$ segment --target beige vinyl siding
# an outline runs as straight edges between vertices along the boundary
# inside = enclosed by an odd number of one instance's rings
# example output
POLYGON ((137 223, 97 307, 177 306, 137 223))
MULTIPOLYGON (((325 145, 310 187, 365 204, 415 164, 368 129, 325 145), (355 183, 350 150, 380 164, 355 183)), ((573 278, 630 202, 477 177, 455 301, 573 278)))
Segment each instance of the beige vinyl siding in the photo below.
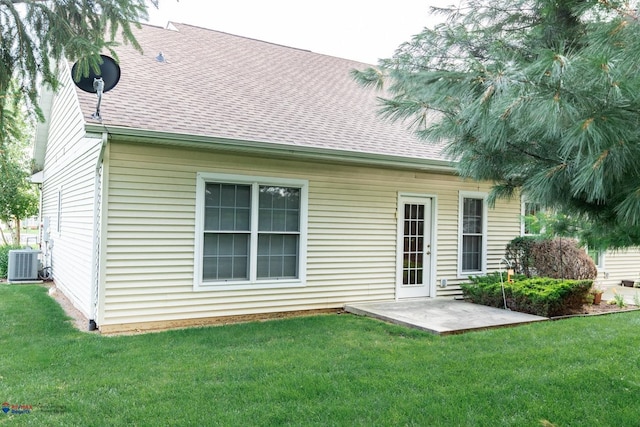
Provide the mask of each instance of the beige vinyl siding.
POLYGON ((489 210, 490 221, 488 227, 489 240, 487 270, 492 271, 506 268, 505 264, 499 265, 501 259, 505 254, 506 245, 514 238, 520 235, 520 220, 521 216, 519 207, 520 203, 518 199, 514 198, 511 202, 499 201, 495 210, 489 210))
POLYGON ((604 255, 604 269, 600 269, 598 273, 598 281, 604 285, 619 285, 622 280, 640 281, 640 248, 630 248, 625 250, 613 251, 607 251, 604 255))
MULTIPOLYGON (((450 175, 262 158, 156 146, 109 143, 108 215, 103 292, 104 310, 98 324, 107 325, 314 309, 339 308, 347 302, 395 299, 397 213, 398 193, 435 195, 437 206, 437 278, 448 278, 450 287, 437 291, 442 294, 457 293, 458 190, 488 191, 488 186, 460 180, 450 175), (306 286, 261 289, 194 291, 193 283, 196 172, 204 172, 308 180, 309 186, 306 286)), ((520 204, 499 203, 496 210, 489 209, 489 218, 496 212, 501 221, 511 221, 513 226, 489 224, 489 266, 495 266, 502 254, 509 230, 518 235, 520 204), (492 233, 498 238, 494 243, 492 233)))
POLYGON ((48 124, 49 135, 44 163, 44 181, 42 189, 42 218, 48 217, 50 222, 51 252, 52 271, 56 286, 62 290, 85 316, 89 317, 91 313, 91 274, 93 258, 92 238, 93 233, 94 180, 96 164, 101 142, 100 136, 86 137, 84 130, 84 121, 77 107, 77 100, 73 84, 68 79, 54 98, 51 117, 55 119, 48 124), (61 212, 58 216, 58 196, 59 192, 61 197, 61 212), (62 223, 57 223, 59 217, 62 223))

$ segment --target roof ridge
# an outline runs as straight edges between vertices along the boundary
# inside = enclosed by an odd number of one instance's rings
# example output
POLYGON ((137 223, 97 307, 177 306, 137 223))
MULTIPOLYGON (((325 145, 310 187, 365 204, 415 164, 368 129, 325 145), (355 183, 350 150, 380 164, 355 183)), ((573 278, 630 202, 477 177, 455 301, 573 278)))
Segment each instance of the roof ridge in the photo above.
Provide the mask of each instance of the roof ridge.
MULTIPOLYGON (((218 33, 237 38, 266 44, 270 45, 312 54, 327 57, 338 59, 355 63, 371 66, 372 64, 352 59, 316 52, 309 49, 300 48, 269 41, 252 37, 245 36, 228 32, 192 24, 182 23, 175 21, 167 21, 167 24, 182 26, 193 28, 205 31, 218 33)), ((176 27, 178 32, 180 30, 176 27)))

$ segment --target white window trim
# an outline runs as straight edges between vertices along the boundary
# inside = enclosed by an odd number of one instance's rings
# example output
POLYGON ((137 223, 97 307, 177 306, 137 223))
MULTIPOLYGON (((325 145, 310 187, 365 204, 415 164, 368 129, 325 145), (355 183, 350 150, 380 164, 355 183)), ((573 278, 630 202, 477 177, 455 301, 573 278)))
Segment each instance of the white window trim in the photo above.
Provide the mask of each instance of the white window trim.
MULTIPOLYGON (((602 250, 598 250, 598 257, 599 263, 596 264, 594 261, 594 263, 597 269, 598 273, 604 273, 606 272, 605 263, 605 257, 606 251, 602 250)), ((585 246, 584 249, 587 254, 589 254, 589 250, 587 246, 585 246)), ((592 260, 594 259, 590 257, 592 260)))
MULTIPOLYGON (((230 290, 277 288, 305 286, 306 280, 307 239, 308 217, 308 180, 286 179, 271 177, 208 173, 199 171, 196 175, 196 213, 194 259, 194 278, 193 283, 195 291, 230 290), (202 277, 202 269, 204 234, 204 219, 205 185, 209 182, 219 182, 233 184, 266 185, 295 187, 301 189, 300 202, 300 234, 298 267, 299 277, 294 279, 268 280, 257 280, 255 276, 257 261, 257 233, 252 233, 250 252, 250 279, 242 281, 229 281, 203 282, 202 277)), ((252 216, 252 230, 257 229, 257 216, 254 212, 252 216)), ((255 193, 252 197, 252 211, 258 207, 255 193)))
POLYGON ((525 236, 539 236, 539 234, 535 234, 527 233, 525 231, 525 224, 526 208, 526 204, 532 202, 527 201, 525 197, 521 198, 521 209, 520 230, 520 236, 524 237, 525 236))
POLYGON ((606 272, 606 251, 600 250, 599 253, 599 263, 596 267, 599 273, 600 272, 606 272))
POLYGON ((523 198, 521 198, 521 203, 520 224, 520 236, 527 236, 530 235, 525 233, 525 225, 526 205, 527 201, 523 198))
POLYGON ((487 193, 482 192, 460 191, 459 196, 458 211, 459 215, 458 222, 458 246, 457 269, 457 275, 459 279, 465 279, 472 275, 486 275, 487 256, 488 236, 488 216, 487 193), (463 207, 464 198, 482 199, 483 203, 482 217, 482 237, 481 270, 469 270, 471 271, 462 270, 463 250, 463 216, 464 212, 463 207))

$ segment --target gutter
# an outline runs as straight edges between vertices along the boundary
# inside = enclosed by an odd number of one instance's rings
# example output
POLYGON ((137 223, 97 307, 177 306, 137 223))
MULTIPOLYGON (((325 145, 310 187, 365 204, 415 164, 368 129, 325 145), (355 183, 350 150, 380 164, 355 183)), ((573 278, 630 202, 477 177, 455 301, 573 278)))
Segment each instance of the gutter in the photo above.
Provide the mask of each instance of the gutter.
POLYGON ((91 276, 93 280, 90 298, 90 310, 91 310, 88 328, 91 331, 98 329, 96 321, 98 314, 98 302, 99 296, 100 274, 101 240, 100 232, 102 223, 101 216, 103 208, 101 205, 102 190, 101 183, 102 182, 101 171, 105 152, 108 141, 108 133, 103 130, 102 135, 100 151, 96 162, 96 166, 94 178, 94 193, 93 222, 92 251, 93 255, 91 276))
MULTIPOLYGON (((456 174, 455 162, 446 160, 407 157, 334 149, 311 147, 262 141, 249 141, 190 134, 184 134, 115 126, 108 126, 109 134, 123 141, 198 148, 216 149, 233 152, 258 154, 280 158, 284 157, 323 161, 327 162, 365 165, 436 172, 452 174, 456 174)), ((86 123, 86 132, 104 132, 104 124, 86 123)))

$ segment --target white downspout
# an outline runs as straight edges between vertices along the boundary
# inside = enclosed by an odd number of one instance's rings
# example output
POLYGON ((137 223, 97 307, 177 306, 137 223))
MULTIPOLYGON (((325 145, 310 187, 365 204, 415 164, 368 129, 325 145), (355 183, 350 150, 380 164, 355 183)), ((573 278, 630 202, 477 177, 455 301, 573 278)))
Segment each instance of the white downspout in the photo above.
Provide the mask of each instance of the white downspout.
POLYGON ((93 217, 92 256, 92 269, 91 276, 93 279, 91 294, 91 308, 88 330, 95 330, 98 326, 96 322, 98 314, 98 305, 100 278, 100 255, 101 238, 100 234, 102 219, 101 220, 102 212, 101 200, 102 194, 102 175, 101 171, 104 157, 104 153, 108 142, 108 133, 103 131, 100 151, 96 163, 94 182, 94 198, 93 217))

